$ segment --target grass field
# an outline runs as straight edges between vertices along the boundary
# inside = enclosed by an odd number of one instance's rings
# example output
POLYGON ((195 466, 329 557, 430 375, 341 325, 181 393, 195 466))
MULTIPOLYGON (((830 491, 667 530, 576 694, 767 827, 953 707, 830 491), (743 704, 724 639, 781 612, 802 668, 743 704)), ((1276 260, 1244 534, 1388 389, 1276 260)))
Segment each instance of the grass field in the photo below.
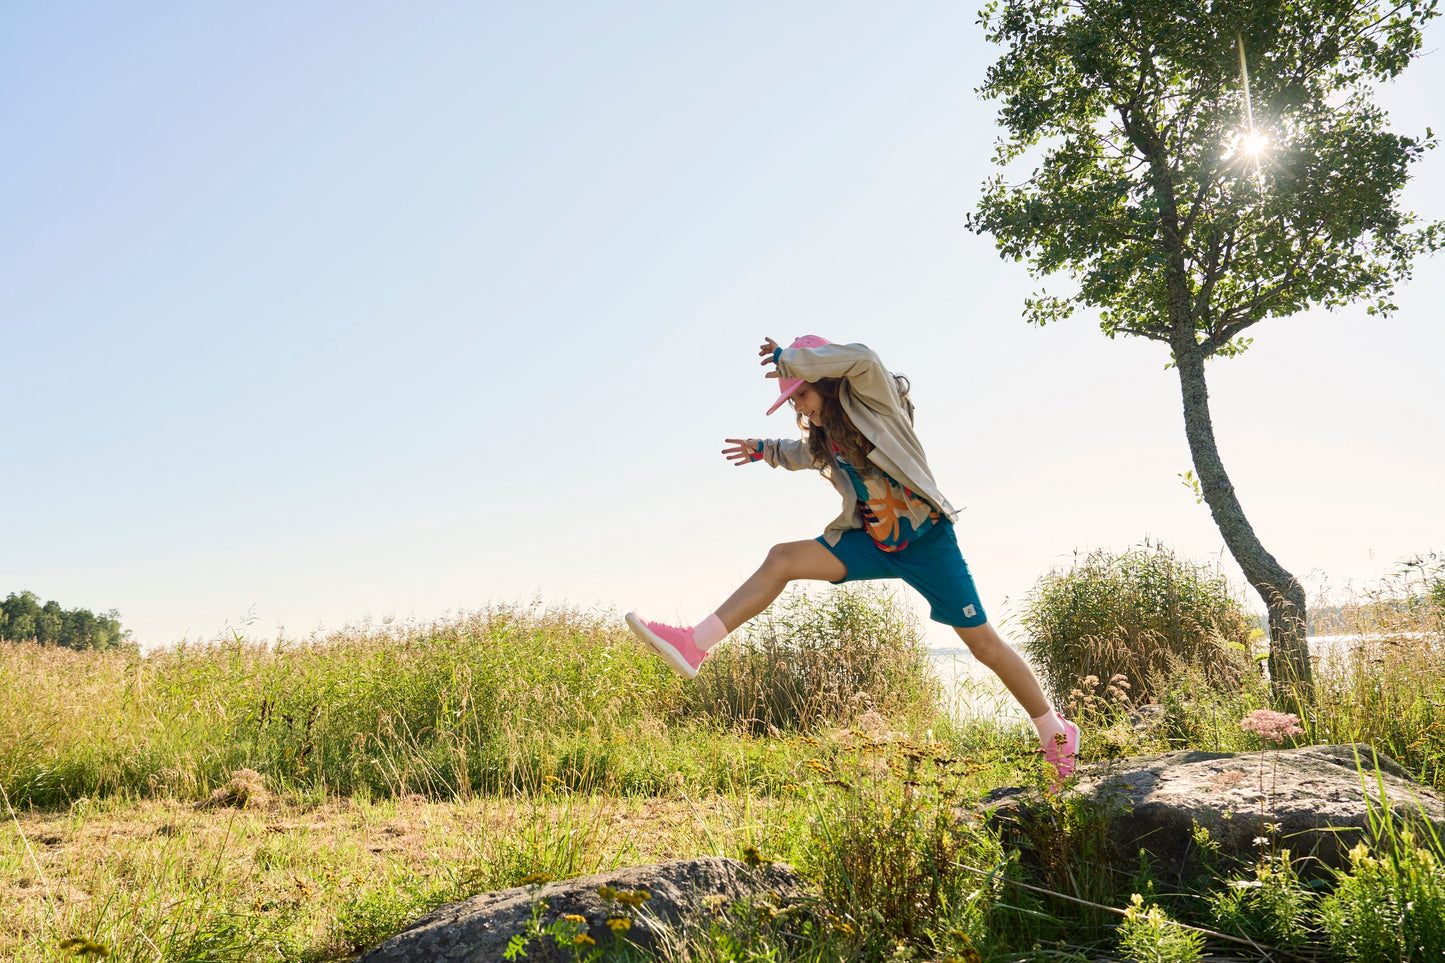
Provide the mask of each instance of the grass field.
MULTIPOLYGON (((942 693, 913 619, 886 596, 853 591, 790 596, 716 654, 693 684, 672 676, 608 613, 500 608, 434 624, 358 629, 304 642, 258 645, 241 640, 155 652, 78 652, 0 642, 0 777, 6 826, 0 832, 0 959, 35 962, 104 952, 115 960, 340 960, 377 943, 436 905, 543 873, 557 878, 692 855, 760 853, 790 863, 819 886, 823 902, 787 929, 739 920, 734 931, 688 934, 676 958, 703 960, 1030 959, 1109 959, 1155 947, 1190 960, 1173 919, 1204 927, 1289 934, 1280 905, 1300 919, 1297 951, 1348 960, 1347 939, 1367 916, 1324 912, 1285 867, 1247 869, 1249 891, 1283 894, 1266 909, 1220 896, 1247 891, 1221 880, 1215 893, 1157 893, 1143 877, 1096 872, 1097 819, 1066 796, 1058 802, 1053 872, 1023 862, 967 816, 972 800, 993 787, 1044 782, 1032 731, 1021 717, 970 714, 942 693), (1131 916, 1080 908, 1077 898, 1128 912, 1135 892, 1149 897, 1131 916)), ((1399 759, 1427 784, 1441 786, 1445 739, 1431 708, 1445 703, 1445 641, 1435 609, 1364 602, 1353 607, 1361 641, 1320 666, 1320 705, 1300 741, 1367 741, 1399 759)), ((1182 747, 1260 749, 1238 720, 1268 700, 1264 681, 1212 690, 1200 667, 1183 664, 1158 683, 1166 725, 1144 731, 1130 725, 1126 703, 1093 698, 1073 708, 1090 723, 1089 756, 1120 755, 1182 747)), ((1415 918, 1427 918, 1439 861, 1428 840, 1408 840, 1392 856, 1424 890, 1412 894, 1415 918)), ((1397 878, 1367 866, 1338 887, 1360 906, 1397 878)), ((1238 948, 1211 942, 1207 950, 1226 958, 1238 948)))

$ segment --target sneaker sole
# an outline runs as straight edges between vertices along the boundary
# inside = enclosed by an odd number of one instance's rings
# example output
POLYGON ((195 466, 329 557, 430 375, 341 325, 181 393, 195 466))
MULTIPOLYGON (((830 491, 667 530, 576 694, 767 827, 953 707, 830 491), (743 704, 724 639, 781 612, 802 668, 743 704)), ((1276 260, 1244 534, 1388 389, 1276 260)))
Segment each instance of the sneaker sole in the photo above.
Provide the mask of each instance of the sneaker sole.
POLYGON ((633 613, 627 613, 625 620, 632 632, 664 659, 675 672, 686 678, 691 679, 697 677, 698 669, 692 667, 677 649, 665 640, 655 634, 633 613))

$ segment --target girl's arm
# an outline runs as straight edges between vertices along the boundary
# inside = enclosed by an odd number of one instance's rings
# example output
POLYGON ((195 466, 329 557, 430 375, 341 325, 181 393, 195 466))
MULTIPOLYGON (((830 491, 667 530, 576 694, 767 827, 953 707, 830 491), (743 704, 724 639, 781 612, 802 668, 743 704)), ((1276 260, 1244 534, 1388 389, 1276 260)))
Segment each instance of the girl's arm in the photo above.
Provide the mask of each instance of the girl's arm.
POLYGON ((895 407, 899 404, 896 383, 875 352, 861 344, 831 344, 812 348, 784 348, 778 352, 777 373, 785 378, 800 378, 811 383, 824 378, 846 379, 855 396, 866 400, 879 407, 895 407))
POLYGON ((790 470, 814 469, 812 456, 806 444, 797 439, 731 439, 724 439, 731 447, 723 449, 722 453, 737 467, 757 461, 765 461, 773 467, 780 467, 790 470))
POLYGON ((722 450, 722 454, 736 466, 740 467, 763 459, 763 442, 757 439, 734 439, 730 438, 725 440, 731 447, 722 450))

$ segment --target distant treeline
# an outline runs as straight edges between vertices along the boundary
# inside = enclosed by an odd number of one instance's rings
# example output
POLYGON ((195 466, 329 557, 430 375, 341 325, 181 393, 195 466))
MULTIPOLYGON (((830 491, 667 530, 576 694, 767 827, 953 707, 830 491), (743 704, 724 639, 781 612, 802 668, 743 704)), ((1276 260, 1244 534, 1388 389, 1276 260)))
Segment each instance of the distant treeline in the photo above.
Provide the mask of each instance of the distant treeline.
POLYGON ((1307 634, 1312 636, 1353 635, 1368 631, 1377 632, 1395 625, 1416 625, 1433 608, 1438 613, 1445 612, 1445 598, 1422 594, 1407 598, 1379 599, 1343 605, 1312 607, 1307 609, 1307 634))
POLYGON ((0 606, 0 639, 15 641, 34 641, 75 649, 112 649, 125 642, 129 633, 121 628, 118 611, 112 610, 99 616, 86 609, 65 609, 53 600, 41 604, 38 596, 28 591, 9 594, 0 606))

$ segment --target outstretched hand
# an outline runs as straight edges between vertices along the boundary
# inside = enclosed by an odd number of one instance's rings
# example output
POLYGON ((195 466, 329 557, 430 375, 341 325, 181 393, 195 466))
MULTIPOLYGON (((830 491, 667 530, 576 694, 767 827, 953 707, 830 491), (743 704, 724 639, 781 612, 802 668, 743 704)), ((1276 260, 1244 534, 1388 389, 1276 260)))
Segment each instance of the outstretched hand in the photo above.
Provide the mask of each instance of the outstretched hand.
POLYGON ((753 440, 749 439, 734 439, 730 438, 725 440, 731 447, 723 449, 722 453, 736 466, 740 467, 750 463, 755 460, 753 456, 755 451, 753 440))
MULTIPOLYGON (((760 364, 767 365, 773 362, 773 356, 779 345, 772 338, 766 337, 759 350, 759 354, 763 359, 760 364)), ((779 378, 779 372, 775 369, 766 373, 765 377, 770 378, 779 378)))

